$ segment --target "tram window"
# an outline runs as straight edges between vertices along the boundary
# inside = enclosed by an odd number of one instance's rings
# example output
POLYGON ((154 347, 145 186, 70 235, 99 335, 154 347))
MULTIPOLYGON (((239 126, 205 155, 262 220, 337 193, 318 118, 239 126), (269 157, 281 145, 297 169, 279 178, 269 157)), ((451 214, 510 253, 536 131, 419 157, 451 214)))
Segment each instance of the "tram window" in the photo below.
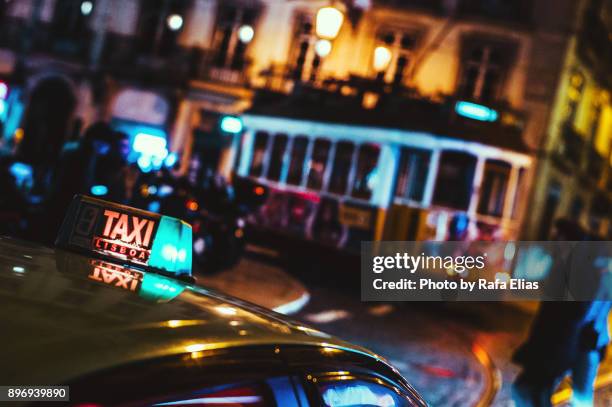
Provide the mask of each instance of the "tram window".
POLYGON ((480 197, 478 207, 478 213, 485 215, 498 216, 502 216, 511 167, 507 162, 496 160, 487 160, 485 164, 483 179, 481 186, 480 197))
POLYGON ((424 191, 430 162, 431 152, 427 150, 411 148, 402 148, 401 153, 398 178, 395 195, 397 197, 419 202, 423 199, 424 191))
POLYGON ((263 168, 269 135, 264 132, 257 132, 255 136, 255 140, 251 165, 249 173, 252 176, 261 177, 263 173, 263 168))
POLYGON ((378 146, 367 144, 360 146, 358 155, 357 170, 353 185, 352 196, 356 198, 366 199, 370 199, 376 183, 377 173, 377 166, 380 150, 378 146))
POLYGON ((433 204, 467 211, 472 193, 472 187, 476 163, 476 157, 465 153, 449 151, 441 153, 435 190, 433 198, 433 204))
POLYGON ((287 135, 283 134, 276 134, 273 139, 269 166, 267 178, 273 181, 279 181, 282 173, 283 165, 283 160, 286 148, 288 141, 287 135))
POLYGON ((520 168, 518 174, 518 178, 516 187, 516 191, 512 208, 512 217, 515 218, 518 216, 519 206, 519 202, 521 202, 523 195, 525 186, 526 170, 525 168, 520 168))
POLYGON ((296 185, 301 185, 304 163, 308 146, 308 141, 309 141, 306 137, 300 136, 294 139, 291 151, 288 175, 287 178, 287 184, 296 185))
POLYGON ((307 187, 311 189, 318 190, 322 189, 324 175, 331 145, 330 140, 320 139, 316 139, 314 143, 313 149, 310 161, 307 187))
POLYGON ((336 149, 328 191, 332 193, 343 195, 346 193, 349 174, 351 169, 353 153, 355 148, 354 143, 343 141, 336 144, 336 149))

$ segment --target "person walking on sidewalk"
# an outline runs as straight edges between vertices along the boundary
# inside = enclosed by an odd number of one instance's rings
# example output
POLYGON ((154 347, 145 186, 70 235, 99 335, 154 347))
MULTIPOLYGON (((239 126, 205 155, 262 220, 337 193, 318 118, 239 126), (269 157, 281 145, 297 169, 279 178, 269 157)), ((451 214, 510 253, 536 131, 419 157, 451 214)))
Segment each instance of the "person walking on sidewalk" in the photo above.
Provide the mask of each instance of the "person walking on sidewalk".
POLYGON ((583 257, 577 259, 576 264, 591 265, 584 270, 591 275, 581 273, 575 276, 575 283, 570 282, 570 290, 576 299, 594 299, 585 303, 585 317, 580 328, 579 343, 576 359, 571 371, 573 392, 572 406, 577 407, 592 406, 594 401, 594 385, 599 366, 605 357, 608 344, 610 340, 608 325, 608 318, 612 305, 612 279, 609 244, 603 242, 597 237, 589 236, 581 244, 580 253, 583 257))
MULTIPOLYGON (((513 360, 523 368, 513 385, 512 396, 517 407, 551 406, 551 397, 555 389, 566 374, 572 374, 574 393, 573 406, 591 406, 593 401, 593 385, 599 364, 605 354, 605 350, 609 339, 607 328, 607 317, 610 310, 609 291, 605 280, 606 272, 603 277, 592 255, 589 262, 583 261, 579 276, 575 276, 577 270, 572 270, 573 258, 556 259, 554 271, 557 275, 554 282, 558 286, 560 276, 568 292, 562 302, 552 301, 543 301, 532 325, 528 339, 515 353, 513 360), (591 281, 588 287, 576 287, 572 285, 572 276, 591 281)), ((590 240, 585 232, 575 223, 566 220, 561 220, 556 223, 556 241, 579 241, 590 240)), ((581 242, 578 246, 583 251, 590 249, 581 242)))

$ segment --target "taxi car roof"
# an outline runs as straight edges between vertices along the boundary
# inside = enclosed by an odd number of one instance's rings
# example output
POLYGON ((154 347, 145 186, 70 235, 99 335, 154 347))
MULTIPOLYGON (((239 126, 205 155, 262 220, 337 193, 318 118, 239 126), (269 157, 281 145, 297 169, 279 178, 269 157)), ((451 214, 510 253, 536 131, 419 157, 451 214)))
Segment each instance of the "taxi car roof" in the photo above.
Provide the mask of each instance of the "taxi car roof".
POLYGON ((180 294, 168 302, 153 301, 142 298, 135 293, 88 279, 92 269, 92 259, 78 254, 48 248, 9 238, 0 237, 0 328, 3 333, 0 337, 0 358, 6 368, 1 369, 0 378, 17 383, 56 381, 73 378, 88 372, 137 361, 186 353, 192 351, 256 345, 303 345, 334 347, 363 354, 385 362, 376 354, 290 320, 276 313, 202 287, 176 281, 181 286, 180 294))

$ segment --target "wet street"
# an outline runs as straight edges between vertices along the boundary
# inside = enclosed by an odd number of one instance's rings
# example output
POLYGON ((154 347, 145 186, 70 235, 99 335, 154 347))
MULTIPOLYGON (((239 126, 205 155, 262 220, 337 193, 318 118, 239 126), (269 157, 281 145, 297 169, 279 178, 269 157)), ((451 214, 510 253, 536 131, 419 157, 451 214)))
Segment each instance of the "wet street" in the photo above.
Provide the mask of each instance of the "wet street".
POLYGON ((433 406, 510 405, 510 384, 518 369, 509 362, 513 350, 520 344, 529 326, 530 314, 511 305, 490 303, 369 303, 360 301, 359 291, 341 284, 345 277, 332 278, 333 271, 317 260, 289 264, 271 251, 251 246, 251 250, 241 263, 232 269, 210 276, 200 277, 203 284, 270 308, 297 301, 307 293, 310 301, 293 317, 319 329, 375 351, 392 362, 427 400, 433 406))
MULTIPOLYGON (((313 258, 310 262, 288 263, 272 251, 251 245, 248 255, 235 268, 213 275, 201 276, 201 283, 270 308, 300 302, 306 296, 310 299, 293 317, 319 329, 370 349, 391 361, 432 406, 511 406, 510 386, 519 368, 511 362, 513 352, 525 338, 533 314, 534 304, 472 302, 438 303, 434 302, 390 303, 361 302, 358 290, 342 284, 346 276, 333 277, 333 270, 313 258)), ((612 363, 608 360, 600 375, 601 390, 597 393, 596 406, 609 406, 612 399, 611 381, 612 363)), ((567 400, 569 394, 563 385, 555 399, 562 403, 567 400)))
POLYGON ((399 303, 395 304, 362 303, 349 295, 339 294, 329 289, 311 287, 311 301, 297 317, 323 330, 369 348, 389 359, 411 382, 424 396, 432 406, 457 406, 486 405, 492 402, 496 405, 508 405, 508 384, 515 371, 506 363, 512 350, 519 342, 529 317, 501 305, 484 303, 476 304, 399 303), (510 320, 513 329, 509 330, 510 320))

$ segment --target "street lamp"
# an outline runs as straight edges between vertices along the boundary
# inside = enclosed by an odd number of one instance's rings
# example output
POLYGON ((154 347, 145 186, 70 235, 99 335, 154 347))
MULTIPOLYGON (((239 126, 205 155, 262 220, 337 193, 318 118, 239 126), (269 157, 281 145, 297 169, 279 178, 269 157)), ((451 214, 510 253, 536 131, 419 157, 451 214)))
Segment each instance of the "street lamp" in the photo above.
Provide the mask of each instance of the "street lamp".
POLYGON ((86 1, 88 0, 81 2, 80 9, 81 13, 85 16, 89 16, 93 10, 93 3, 90 1, 86 1))
POLYGON ((250 43, 254 36, 254 29, 249 25, 244 24, 240 27, 238 31, 238 38, 242 43, 246 44, 250 43))
POLYGON ((326 39, 319 39, 315 44, 315 51, 318 56, 322 58, 324 58, 329 55, 332 49, 332 45, 330 41, 326 39))
POLYGON ((376 72, 384 72, 387 68, 392 58, 391 51, 387 47, 383 46, 379 46, 375 48, 374 53, 373 66, 376 72))
POLYGON ((344 18, 344 14, 336 8, 331 6, 320 8, 316 15, 316 22, 315 27, 317 36, 322 39, 331 40, 336 38, 342 25, 344 18))
POLYGON ((177 31, 180 30, 183 25, 183 17, 178 14, 172 14, 167 17, 167 18, 166 22, 169 29, 173 31, 177 31))

